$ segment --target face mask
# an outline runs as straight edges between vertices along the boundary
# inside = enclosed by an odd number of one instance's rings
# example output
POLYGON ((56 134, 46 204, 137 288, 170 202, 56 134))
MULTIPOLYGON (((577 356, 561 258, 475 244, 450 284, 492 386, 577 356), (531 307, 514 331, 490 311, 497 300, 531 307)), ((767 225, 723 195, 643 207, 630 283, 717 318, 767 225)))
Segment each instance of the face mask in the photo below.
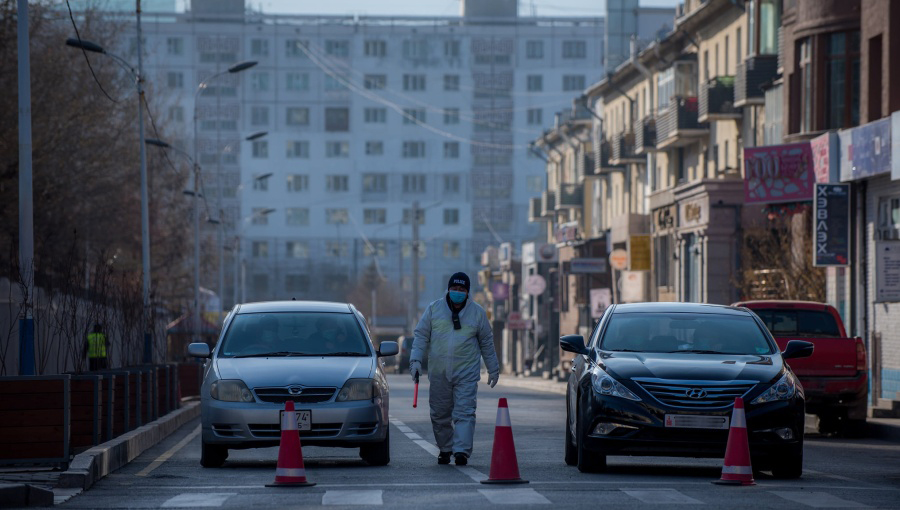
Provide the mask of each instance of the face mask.
POLYGON ((467 292, 454 291, 450 290, 452 291, 448 291, 449 297, 452 302, 456 304, 460 304, 464 302, 467 296, 467 292))

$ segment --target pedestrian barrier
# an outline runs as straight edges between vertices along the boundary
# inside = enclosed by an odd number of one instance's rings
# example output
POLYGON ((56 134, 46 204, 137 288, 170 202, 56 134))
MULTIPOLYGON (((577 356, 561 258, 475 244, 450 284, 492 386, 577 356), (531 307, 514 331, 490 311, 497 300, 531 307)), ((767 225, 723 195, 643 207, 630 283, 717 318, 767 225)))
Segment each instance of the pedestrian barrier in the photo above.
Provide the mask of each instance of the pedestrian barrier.
POLYGON ((307 481, 295 411, 294 402, 289 400, 285 404, 285 409, 281 417, 281 434, 275 480, 272 484, 267 484, 266 487, 307 487, 316 485, 307 481))
POLYGON ((741 397, 736 397, 730 426, 721 478, 713 483, 724 485, 740 485, 744 486, 755 485, 752 470, 749 448, 749 441, 746 426, 746 420, 743 401, 741 397))
POLYGON ((521 484, 529 482, 520 477, 513 437, 507 399, 500 397, 498 405, 494 439, 489 478, 480 482, 484 484, 521 484))
POLYGON ((71 434, 70 447, 74 455, 100 443, 102 435, 101 422, 103 414, 104 400, 102 400, 104 376, 97 374, 89 374, 87 375, 72 375, 70 385, 70 404, 71 434))
POLYGON ((69 461, 70 423, 70 393, 71 375, 0 377, 0 464, 54 464, 67 465, 69 461))
POLYGON ((181 385, 181 397, 200 396, 200 389, 202 385, 203 367, 203 363, 188 362, 190 363, 178 363, 178 379, 181 385))

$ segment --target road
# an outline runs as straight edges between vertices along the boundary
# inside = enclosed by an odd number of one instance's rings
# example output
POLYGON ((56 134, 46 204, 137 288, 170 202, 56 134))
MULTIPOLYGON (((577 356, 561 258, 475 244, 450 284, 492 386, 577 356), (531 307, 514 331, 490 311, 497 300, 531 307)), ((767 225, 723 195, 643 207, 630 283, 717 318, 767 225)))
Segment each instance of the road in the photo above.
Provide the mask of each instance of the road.
POLYGON ((330 505, 414 508, 486 508, 494 505, 629 508, 658 509, 661 505, 706 506, 713 508, 897 508, 900 497, 900 444, 871 439, 806 438, 805 473, 801 480, 776 480, 763 473, 756 476, 756 487, 728 487, 711 484, 720 476, 721 460, 699 459, 610 457, 607 474, 583 474, 563 463, 564 400, 562 396, 499 385, 493 389, 481 384, 475 448, 469 467, 438 466, 427 409, 427 381, 420 386, 420 407, 412 409, 412 386, 407 375, 390 375, 392 460, 388 467, 369 467, 359 459, 357 450, 304 447, 303 453, 309 480, 318 484, 309 488, 265 488, 273 481, 278 448, 232 451, 223 469, 200 468, 199 420, 191 422, 124 468, 97 483, 94 487, 60 506, 69 509, 92 508, 297 508, 330 505), (477 482, 488 475, 498 397, 508 397, 520 472, 528 485, 490 486, 477 482))

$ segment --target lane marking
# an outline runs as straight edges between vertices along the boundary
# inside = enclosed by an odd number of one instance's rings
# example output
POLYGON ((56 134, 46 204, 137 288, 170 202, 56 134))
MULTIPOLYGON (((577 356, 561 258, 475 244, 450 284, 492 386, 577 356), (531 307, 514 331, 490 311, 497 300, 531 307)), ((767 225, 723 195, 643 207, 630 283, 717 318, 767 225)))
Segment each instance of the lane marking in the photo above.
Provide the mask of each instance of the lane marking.
POLYGON ((322 498, 322 505, 383 505, 383 490, 327 490, 322 498))
POLYGON ((796 491, 769 491, 773 494, 790 501, 812 507, 817 508, 867 508, 868 506, 861 503, 845 500, 824 492, 796 491))
POLYGON ((410 439, 415 441, 418 440, 423 440, 423 438, 417 434, 413 432, 409 433, 404 434, 410 439))
POLYGON ((423 439, 419 440, 414 440, 413 442, 418 445, 431 455, 437 457, 440 452, 438 448, 434 445, 423 439))
POLYGON ((457 470, 470 477, 474 481, 479 483, 483 480, 487 479, 488 477, 476 469, 469 466, 454 466, 457 470))
MULTIPOLYGON (((431 455, 437 457, 440 452, 439 448, 415 433, 404 434, 431 455)), ((457 466, 453 465, 456 469, 470 478, 475 482, 480 482, 488 478, 488 476, 469 466, 457 466)), ((409 428, 401 421, 393 418, 389 418, 390 422, 399 428, 402 427, 409 428)))
POLYGON ((183 493, 168 500, 161 505, 161 508, 177 508, 200 507, 217 507, 222 506, 225 501, 237 493, 183 493))
POLYGON ((876 485, 869 482, 863 481, 844 476, 818 471, 808 469, 804 469, 804 473, 814 474, 817 475, 838 480, 855 483, 866 485, 876 485))
POLYGON ((192 440, 200 434, 201 430, 201 426, 199 424, 194 430, 171 448, 162 454, 134 476, 144 477, 161 465, 192 440))
POLYGON ((621 491, 645 503, 654 504, 686 504, 699 505, 704 503, 696 499, 685 495, 674 489, 661 489, 633 490, 621 489, 621 491))
POLYGON ((412 433, 414 433, 412 429, 405 425, 396 425, 396 422, 395 424, 399 430, 405 434, 412 433))
POLYGON ((478 491, 488 499, 491 504, 500 505, 515 505, 538 504, 550 504, 551 502, 545 497, 533 489, 527 488, 505 489, 479 489, 478 491))
MULTIPOLYGON (((665 482, 661 481, 628 481, 626 485, 621 481, 583 480, 559 481, 540 481, 530 480, 530 485, 576 485, 607 486, 611 485, 646 486, 674 485, 681 486, 689 485, 705 487, 709 486, 710 481, 700 481, 696 482, 679 480, 665 482)), ((317 483, 316 487, 325 488, 374 487, 423 487, 446 486, 472 486, 471 482, 412 482, 405 483, 317 483)), ((209 490, 222 489, 224 486, 206 485, 191 486, 181 485, 130 485, 128 490, 209 490)), ((833 490, 881 491, 889 491, 900 492, 900 488, 882 487, 840 486, 833 486, 829 485, 826 489, 833 490)), ((771 483, 763 481, 757 481, 758 486, 767 490, 781 487, 788 488, 796 488, 796 485, 771 483)), ((256 489, 265 490, 264 482, 257 485, 228 485, 227 489, 256 489)), ((809 486, 810 489, 815 489, 820 487, 814 486, 809 486)))

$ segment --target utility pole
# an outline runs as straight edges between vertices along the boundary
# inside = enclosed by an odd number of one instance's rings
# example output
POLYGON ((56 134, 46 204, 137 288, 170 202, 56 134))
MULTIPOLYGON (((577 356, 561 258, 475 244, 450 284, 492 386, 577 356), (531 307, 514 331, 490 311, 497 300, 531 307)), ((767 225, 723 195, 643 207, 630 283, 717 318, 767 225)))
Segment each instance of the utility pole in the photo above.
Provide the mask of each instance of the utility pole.
POLYGON ((21 317, 19 321, 19 375, 35 375, 35 349, 33 307, 34 281, 34 249, 32 153, 31 98, 28 0, 18 0, 17 37, 18 43, 18 87, 19 171, 19 202, 18 206, 19 220, 19 269, 22 283, 25 288, 24 300, 21 317))
POLYGON ((141 14, 141 0, 136 0, 136 25, 138 65, 137 80, 139 116, 140 166, 141 194, 141 230, 142 236, 143 300, 144 351, 143 358, 143 363, 152 363, 152 326, 150 322, 151 313, 150 292, 150 258, 148 186, 145 139, 143 112, 143 72, 141 14))
POLYGON ((420 210, 418 201, 414 201, 411 215, 412 227, 412 274, 413 278, 412 285, 412 304, 411 308, 412 320, 413 329, 418 321, 419 288, 418 284, 419 278, 419 218, 420 210))

